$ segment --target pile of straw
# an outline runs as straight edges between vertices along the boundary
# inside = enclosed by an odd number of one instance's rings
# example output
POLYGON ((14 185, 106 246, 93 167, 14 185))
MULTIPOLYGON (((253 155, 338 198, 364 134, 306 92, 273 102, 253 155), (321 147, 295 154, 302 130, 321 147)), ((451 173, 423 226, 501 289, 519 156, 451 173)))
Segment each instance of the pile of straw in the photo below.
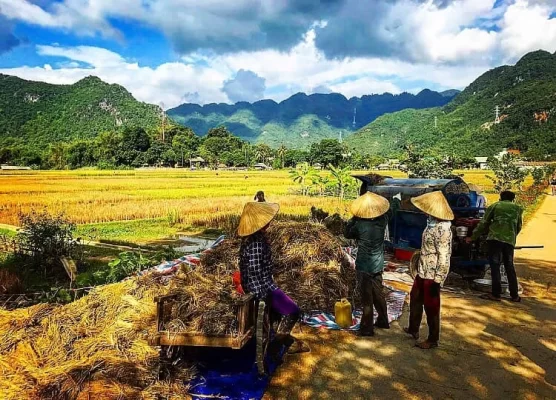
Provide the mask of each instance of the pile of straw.
MULTIPOLYGON (((16 399, 156 399, 158 394, 168 392, 169 383, 158 383, 158 351, 147 343, 148 336, 156 326, 154 296, 165 293, 166 289, 157 279, 143 277, 97 288, 88 295, 70 304, 62 306, 40 305, 13 311, 0 311, 0 399, 16 399)), ((181 383, 171 385, 176 399, 188 399, 187 386, 181 383)), ((190 376, 193 371, 186 371, 190 376)))
MULTIPOLYGON (((306 222, 274 222, 268 229, 267 236, 272 250, 273 262, 273 273, 276 283, 306 312, 314 309, 332 311, 335 303, 344 296, 357 303, 355 271, 346 264, 341 248, 342 242, 321 224, 306 222)), ((236 239, 231 239, 226 241, 212 251, 202 256, 200 270, 229 274, 238 269, 240 240, 236 239)))
POLYGON ((202 269, 192 270, 185 268, 172 279, 169 292, 178 294, 176 301, 172 303, 169 317, 165 324, 165 329, 174 332, 192 332, 213 335, 237 334, 237 326, 235 326, 236 316, 233 304, 240 296, 234 288, 230 274, 210 274, 202 269))

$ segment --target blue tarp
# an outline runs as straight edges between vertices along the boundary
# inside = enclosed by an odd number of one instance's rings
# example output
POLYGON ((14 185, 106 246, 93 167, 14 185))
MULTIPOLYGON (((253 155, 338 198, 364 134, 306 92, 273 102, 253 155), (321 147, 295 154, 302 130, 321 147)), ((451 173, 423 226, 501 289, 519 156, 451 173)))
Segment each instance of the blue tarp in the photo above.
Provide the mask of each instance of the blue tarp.
POLYGON ((207 349, 198 368, 199 372, 197 376, 191 383, 192 387, 190 393, 195 400, 204 400, 211 397, 227 400, 258 400, 262 398, 271 378, 278 365, 269 361, 269 376, 260 377, 255 363, 255 341, 251 340, 242 350, 220 349, 207 349))

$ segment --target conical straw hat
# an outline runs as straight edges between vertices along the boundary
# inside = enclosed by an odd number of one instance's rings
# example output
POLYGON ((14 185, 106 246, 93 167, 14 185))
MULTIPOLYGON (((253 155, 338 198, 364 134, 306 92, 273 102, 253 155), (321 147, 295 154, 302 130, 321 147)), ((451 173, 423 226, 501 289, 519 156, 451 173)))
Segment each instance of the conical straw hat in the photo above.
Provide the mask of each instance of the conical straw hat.
POLYGON ((420 210, 427 214, 432 216, 441 220, 454 220, 454 215, 445 197, 442 192, 438 191, 434 191, 411 199, 412 204, 420 210))
POLYGON ((243 237, 248 236, 260 230, 271 222, 279 211, 279 205, 275 203, 259 202, 248 202, 244 207, 240 220, 238 230, 238 235, 243 237))
POLYGON ((482 192, 482 188, 475 184, 471 183, 472 184, 468 184, 469 190, 472 191, 476 192, 477 194, 481 194, 482 192))
POLYGON ((351 207, 351 213, 356 217, 368 219, 375 218, 380 216, 384 214, 388 211, 390 206, 388 200, 381 196, 371 192, 368 192, 357 198, 352 204, 351 207))

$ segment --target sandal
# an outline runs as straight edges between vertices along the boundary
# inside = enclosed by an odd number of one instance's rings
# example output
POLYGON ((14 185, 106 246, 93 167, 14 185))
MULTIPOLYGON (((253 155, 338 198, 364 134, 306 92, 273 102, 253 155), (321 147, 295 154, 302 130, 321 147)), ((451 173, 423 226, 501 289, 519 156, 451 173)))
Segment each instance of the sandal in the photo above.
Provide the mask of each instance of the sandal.
POLYGON ((428 340, 423 342, 418 343, 417 342, 415 346, 421 349, 425 349, 425 350, 434 348, 438 347, 438 342, 429 342, 428 340))
POLYGON ((415 340, 417 340, 419 339, 419 335, 418 331, 417 333, 410 332, 408 327, 404 327, 406 328, 403 328, 403 331, 408 334, 412 336, 415 340))
POLYGON ((485 294, 480 296, 481 299, 489 300, 491 301, 500 302, 501 300, 501 298, 499 297, 497 297, 489 293, 490 294, 485 294))

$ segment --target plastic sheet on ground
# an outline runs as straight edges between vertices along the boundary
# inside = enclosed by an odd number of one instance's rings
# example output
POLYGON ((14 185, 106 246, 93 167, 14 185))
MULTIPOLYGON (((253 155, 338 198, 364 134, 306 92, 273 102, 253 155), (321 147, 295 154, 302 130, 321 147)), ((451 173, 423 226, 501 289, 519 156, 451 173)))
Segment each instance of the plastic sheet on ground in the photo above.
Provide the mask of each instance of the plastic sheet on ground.
MULTIPOLYGON (((314 328, 318 328, 336 330, 358 331, 362 314, 362 310, 355 310, 353 313, 352 326, 345 329, 342 328, 335 322, 335 318, 333 314, 320 311, 314 311, 307 314, 303 317, 303 323, 314 328)), ((396 290, 390 287, 386 286, 390 290, 386 296, 389 323, 392 322, 400 318, 403 311, 403 307, 407 296, 407 292, 396 290)), ((376 321, 378 315, 374 309, 374 320, 376 321)))

